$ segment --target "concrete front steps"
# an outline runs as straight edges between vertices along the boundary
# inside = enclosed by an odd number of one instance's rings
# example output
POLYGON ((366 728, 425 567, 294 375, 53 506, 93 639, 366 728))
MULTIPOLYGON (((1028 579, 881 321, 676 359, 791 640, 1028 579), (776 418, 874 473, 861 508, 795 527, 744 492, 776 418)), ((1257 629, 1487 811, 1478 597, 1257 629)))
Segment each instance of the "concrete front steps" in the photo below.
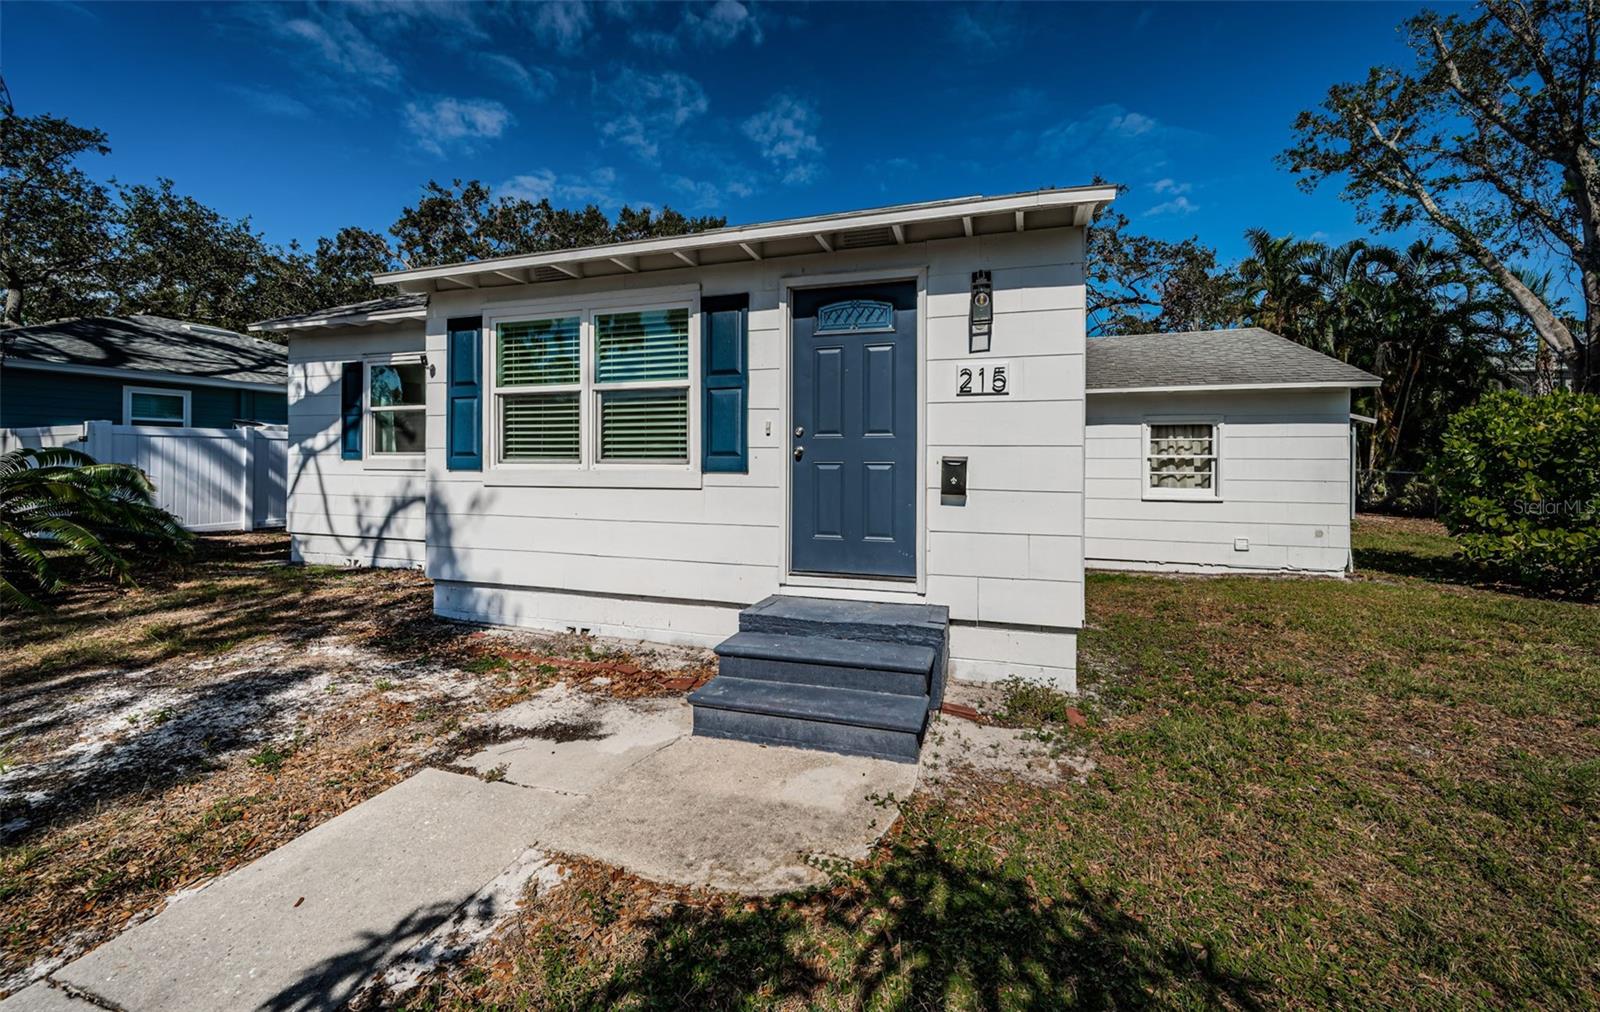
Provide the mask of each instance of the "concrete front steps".
POLYGON ((773 596, 740 612, 739 632, 718 645, 719 676, 690 695, 695 735, 798 747, 914 762, 918 757, 929 713, 941 703, 948 635, 948 610, 942 607, 773 596))

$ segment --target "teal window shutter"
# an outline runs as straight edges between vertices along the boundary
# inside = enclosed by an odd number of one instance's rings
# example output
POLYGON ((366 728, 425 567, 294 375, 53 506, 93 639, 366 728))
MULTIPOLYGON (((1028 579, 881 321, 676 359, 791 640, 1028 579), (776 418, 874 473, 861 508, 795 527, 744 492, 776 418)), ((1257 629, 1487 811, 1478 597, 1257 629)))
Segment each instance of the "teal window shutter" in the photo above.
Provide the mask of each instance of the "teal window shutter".
POLYGON ((341 434, 341 458, 347 460, 362 460, 362 405, 364 374, 363 365, 360 361, 343 363, 341 376, 342 429, 341 434))
POLYGON ((482 364, 481 317, 449 319, 447 326, 446 455, 448 470, 482 471, 482 364))
POLYGON ((708 472, 748 473, 748 340, 747 335, 748 295, 704 297, 701 304, 703 338, 702 359, 703 387, 703 470, 708 472))

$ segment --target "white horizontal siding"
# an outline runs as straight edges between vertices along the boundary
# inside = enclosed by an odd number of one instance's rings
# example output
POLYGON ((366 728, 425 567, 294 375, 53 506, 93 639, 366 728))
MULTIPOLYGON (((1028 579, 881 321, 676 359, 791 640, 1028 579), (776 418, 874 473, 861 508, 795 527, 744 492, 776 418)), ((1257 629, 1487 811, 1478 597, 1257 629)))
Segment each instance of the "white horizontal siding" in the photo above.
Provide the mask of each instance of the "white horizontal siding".
MULTIPOLYGON (((926 597, 973 620, 1073 628, 1082 622, 1083 344, 1082 231, 1059 230, 666 272, 648 277, 589 279, 527 287, 434 294, 426 344, 430 360, 443 361, 447 318, 495 311, 496 304, 698 283, 703 294, 749 293, 749 475, 705 474, 696 488, 586 488, 499 484, 493 473, 448 472, 443 464, 443 369, 430 379, 428 487, 429 574, 449 587, 450 614, 516 624, 574 626, 612 596, 676 602, 751 603, 778 589, 784 561, 784 491, 789 442, 784 410, 788 369, 779 296, 781 278, 879 269, 927 272, 926 377, 926 597), (971 271, 990 269, 995 289, 995 353, 984 358, 966 354, 966 327, 971 271), (1017 379, 1012 397, 956 400, 954 393, 956 360, 1008 360, 1017 379), (942 506, 937 491, 939 460, 945 455, 969 457, 971 490, 965 507, 942 506), (980 562, 968 535, 1007 535, 998 561, 980 562)), ((612 616, 621 627, 659 630, 660 619, 623 610, 612 616)))
POLYGON ((608 594, 592 595, 514 586, 499 586, 438 580, 434 587, 435 612, 446 617, 555 631, 586 630, 595 635, 633 638, 690 646, 711 647, 737 630, 738 606, 710 604, 608 594))
POLYGON ((288 412, 289 452, 287 525, 294 557, 306 562, 337 565, 420 566, 425 561, 427 484, 422 470, 383 470, 364 462, 341 459, 341 378, 343 364, 374 355, 423 351, 423 328, 419 323, 392 327, 359 328, 322 334, 291 335, 288 350, 288 412))
POLYGON ((1278 391, 1181 394, 1093 395, 1088 401, 1085 459, 1085 555, 1088 566, 1186 571, 1283 570, 1335 573, 1346 569, 1350 548, 1349 516, 1348 393, 1344 391, 1278 391), (1218 501, 1144 500, 1143 421, 1150 416, 1220 417, 1223 427, 1220 449, 1218 501), (1239 538, 1248 539, 1248 550, 1235 549, 1239 538))
POLYGON ((992 682, 1014 677, 1044 682, 1064 691, 1076 691, 1077 643, 1074 633, 1056 629, 1032 629, 992 626, 966 622, 954 622, 950 628, 950 673, 952 677, 969 681, 992 682))

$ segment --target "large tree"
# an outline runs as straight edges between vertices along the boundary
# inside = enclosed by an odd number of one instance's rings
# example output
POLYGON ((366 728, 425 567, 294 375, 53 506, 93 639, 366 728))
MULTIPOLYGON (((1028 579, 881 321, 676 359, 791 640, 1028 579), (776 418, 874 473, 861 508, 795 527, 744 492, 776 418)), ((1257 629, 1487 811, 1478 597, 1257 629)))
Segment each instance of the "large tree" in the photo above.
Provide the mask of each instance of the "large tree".
POLYGON ((596 204, 573 210, 554 207, 547 198, 536 201, 509 195, 496 196, 482 181, 454 180, 447 186, 430 179, 416 205, 405 207, 392 228, 400 261, 410 267, 416 267, 686 233, 724 226, 724 217, 687 217, 667 206, 656 212, 646 208, 622 207, 614 223, 596 204))
POLYGON ((1089 231, 1089 246, 1086 269, 1088 330, 1093 335, 1195 330, 1224 325, 1232 319, 1233 279, 1217 265, 1216 252, 1193 237, 1176 242, 1134 233, 1126 216, 1107 207, 1098 214, 1089 231))
POLYGON ((109 153, 106 134, 53 116, 18 117, 0 91, 0 283, 5 293, 3 326, 12 327, 64 315, 80 315, 100 309, 102 293, 97 274, 111 250, 115 203, 109 190, 76 165, 81 155, 109 153))
POLYGON ((1582 387, 1600 390, 1600 61, 1600 5, 1594 0, 1486 0, 1477 16, 1423 12, 1404 25, 1418 60, 1414 72, 1374 67, 1363 82, 1334 85, 1320 109, 1301 113, 1295 122, 1296 140, 1281 157, 1309 189, 1336 175, 1364 218, 1390 230, 1421 224, 1442 234, 1483 269, 1515 304, 1546 347, 1569 365, 1582 387), (1551 261, 1575 286, 1585 308, 1581 325, 1572 325, 1559 302, 1525 284, 1522 267, 1535 260, 1551 261))

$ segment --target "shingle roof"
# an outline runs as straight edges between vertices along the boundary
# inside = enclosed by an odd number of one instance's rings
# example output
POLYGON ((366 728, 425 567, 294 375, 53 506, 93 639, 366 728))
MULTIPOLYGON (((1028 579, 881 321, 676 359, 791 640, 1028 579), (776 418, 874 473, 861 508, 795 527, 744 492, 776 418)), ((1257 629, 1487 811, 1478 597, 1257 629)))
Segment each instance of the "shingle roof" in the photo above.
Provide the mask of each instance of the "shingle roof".
POLYGON ((1128 390, 1179 387, 1223 387, 1323 385, 1356 387, 1378 385, 1377 376, 1258 327, 1222 330, 1101 337, 1087 341, 1086 386, 1089 391, 1128 390))
POLYGON ((368 323, 371 317, 405 313, 427 307, 429 296, 421 293, 405 293, 264 320, 251 324, 253 330, 280 330, 368 323))
POLYGON ((0 332, 5 358, 72 366, 174 374, 227 382, 287 385, 286 352, 284 346, 222 328, 148 315, 124 317, 89 317, 59 320, 0 332))

